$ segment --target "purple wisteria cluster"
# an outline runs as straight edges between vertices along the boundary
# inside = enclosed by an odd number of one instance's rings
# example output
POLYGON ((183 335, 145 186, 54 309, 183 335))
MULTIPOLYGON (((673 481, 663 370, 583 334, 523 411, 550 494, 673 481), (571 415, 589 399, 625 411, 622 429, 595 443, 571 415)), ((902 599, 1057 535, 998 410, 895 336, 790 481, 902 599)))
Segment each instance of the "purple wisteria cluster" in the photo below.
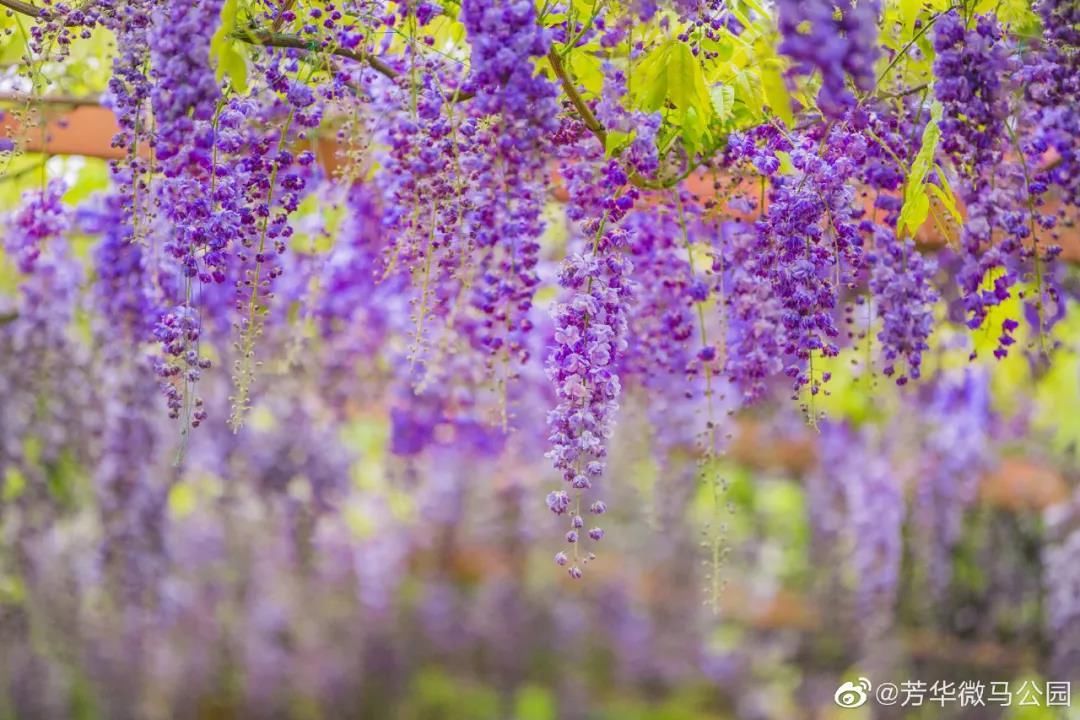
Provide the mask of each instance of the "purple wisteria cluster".
POLYGON ((476 0, 466 0, 462 5, 462 21, 467 31, 470 47, 470 74, 465 87, 476 94, 473 100, 484 114, 502 114, 505 121, 532 121, 532 125, 512 134, 506 141, 512 143, 534 144, 552 131, 556 120, 556 93, 551 81, 535 74, 530 59, 546 56, 552 43, 551 32, 537 23, 537 11, 534 3, 523 0, 494 4, 476 0))
POLYGON ((952 556, 962 537, 966 514, 976 501, 980 478, 995 465, 994 441, 999 422, 992 408, 988 374, 977 367, 959 373, 936 378, 921 400, 921 416, 925 423, 925 436, 920 439, 923 445, 912 511, 920 531, 917 551, 923 562, 932 594, 939 598, 945 593, 952 578, 952 556))
POLYGON ((698 339, 699 328, 693 311, 695 303, 707 296, 708 287, 703 279, 696 278, 685 249, 689 236, 684 240, 680 226, 678 210, 665 203, 655 208, 634 209, 623 221, 628 231, 628 251, 633 264, 634 278, 637 283, 635 294, 635 311, 628 319, 631 337, 622 364, 625 371, 647 383, 673 376, 684 379, 693 356, 691 343, 698 339))
MULTIPOLYGON (((571 524, 565 540, 572 545, 572 558, 561 551, 556 557, 556 564, 568 565, 570 577, 581 578, 583 565, 594 555, 581 549, 586 545, 584 507, 586 494, 603 475, 607 453, 606 443, 612 434, 621 388, 617 365, 627 346, 627 309, 633 297, 632 262, 622 253, 627 243, 627 231, 618 224, 624 211, 615 211, 615 217, 584 223, 583 231, 594 234, 590 250, 567 257, 559 273, 559 285, 571 295, 553 309, 556 344, 546 363, 548 376, 555 387, 558 404, 548 417, 552 447, 548 454, 568 487, 548 493, 547 506, 555 515, 569 514, 571 524)), ((589 527, 586 538, 595 543, 605 535, 600 527, 589 527)), ((602 500, 589 502, 588 511, 597 516, 607 509, 602 500)), ((622 185, 608 173, 610 186, 622 185)))
MULTIPOLYGON (((756 239, 750 271, 765 281, 778 300, 776 321, 783 327, 783 337, 777 343, 785 359, 784 373, 793 379, 796 391, 805 386, 815 395, 827 377, 815 375, 812 357, 837 355, 839 334, 834 314, 842 288, 849 286, 862 261, 862 239, 853 206, 854 190, 848 183, 855 173, 866 145, 848 132, 824 138, 830 149, 820 154, 812 137, 798 138, 795 145, 786 137, 769 130, 733 137, 729 145, 730 161, 744 161, 771 180, 767 209, 755 224, 756 239), (793 174, 782 172, 778 152, 788 153, 793 174)), ((751 366, 739 367, 745 360, 736 360, 730 374, 748 383, 751 396, 762 372, 762 363, 751 360, 751 366)), ((761 309, 732 307, 745 333, 764 329, 760 316, 761 309)), ((742 284, 754 284, 743 276, 742 284)))
POLYGON ((205 417, 201 400, 193 395, 195 385, 211 362, 199 353, 202 325, 192 283, 225 277, 226 258, 223 252, 228 238, 209 232, 212 204, 206 181, 212 170, 213 129, 211 123, 221 95, 209 59, 210 41, 222 3, 218 0, 199 2, 164 2, 155 8, 148 40, 153 83, 150 98, 155 120, 154 151, 165 177, 158 189, 158 203, 161 219, 173 229, 163 247, 183 278, 176 296, 168 299, 172 307, 161 316, 153 330, 155 339, 160 343, 162 355, 156 368, 171 417, 196 425, 205 417))
MULTIPOLYGON (((410 369, 417 368, 419 385, 438 382, 474 382, 474 375, 483 375, 491 358, 491 348, 485 345, 485 339, 503 337, 496 332, 485 336, 481 330, 495 327, 494 304, 486 306, 480 299, 502 279, 493 269, 487 282, 475 282, 487 267, 481 267, 470 236, 463 231, 466 218, 490 221, 495 209, 480 181, 473 182, 473 175, 488 169, 496 133, 484 131, 465 106, 446 100, 447 87, 461 81, 460 74, 438 59, 411 57, 410 77, 416 78, 411 86, 403 78, 393 82, 378 77, 370 83, 373 100, 383 119, 372 127, 382 149, 378 156, 382 171, 373 179, 381 197, 381 223, 388 241, 379 249, 383 257, 376 276, 385 280, 412 276, 411 291, 413 335, 409 352, 410 369), (451 348, 464 338, 482 357, 479 370, 467 377, 451 379, 444 361, 451 348), (469 291, 476 284, 475 300, 480 319, 468 311, 469 291), (473 213, 476 199, 485 199, 488 217, 482 218, 482 208, 473 213)), ((495 246, 489 246, 486 256, 489 263, 495 246)), ((484 228, 488 238, 493 238, 490 224, 484 228)))
MULTIPOLYGON (((935 94, 943 108, 941 126, 941 147, 962 171, 958 191, 967 208, 968 216, 962 230, 963 266, 957 277, 969 326, 974 329, 983 325, 990 309, 1010 298, 1020 270, 1017 266, 1022 240, 1029 235, 1026 209, 1018 208, 1012 193, 1004 189, 998 173, 1009 172, 1009 163, 1003 162, 1007 145, 1006 120, 1009 111, 1008 90, 1004 81, 1014 69, 1001 28, 993 15, 977 16, 974 28, 968 29, 959 13, 953 10, 940 17, 934 26, 935 70, 935 94), (994 230, 1005 230, 1005 240, 993 243, 994 230)), ((1007 342, 996 350, 999 357, 1005 355, 1007 342)), ((1003 329, 1003 337, 1010 337, 1012 333, 1003 329)))
POLYGON ((177 0, 166 0, 155 8, 149 40, 152 84, 151 97, 156 125, 154 144, 157 159, 165 164, 166 175, 175 176, 192 166, 206 166, 209 159, 205 154, 209 148, 205 143, 206 126, 198 123, 212 120, 221 93, 209 59, 210 43, 223 0, 198 0, 194 3, 177 0))
POLYGON ((0 140, 0 708, 13 717, 818 717, 833 709, 839 671, 860 669, 880 687, 878 661, 959 680, 987 667, 965 668, 956 655, 993 647, 1024 663, 1002 662, 993 671, 1068 679, 1080 671, 1080 500, 1071 488, 1076 428, 1069 423, 1078 283, 1066 263, 1052 264, 1060 238, 1074 239, 1078 182, 1079 17, 1074 1, 1003 2, 995 14, 978 16, 976 3, 877 0, 0 0, 6 134, 26 140, 0 140), (119 132, 101 159, 66 160, 55 143, 97 102, 116 116, 119 132), (997 340, 998 358, 1030 336, 1030 363, 966 357, 972 327, 997 340), (536 564, 557 573, 557 587, 536 581, 536 564))
POLYGON ((625 72, 610 62, 604 64, 605 93, 597 103, 596 116, 608 132, 624 133, 632 138, 620 155, 623 162, 643 178, 655 178, 660 166, 660 155, 657 141, 662 122, 660 113, 631 112, 626 109, 627 81, 625 72))
POLYGON ((6 230, 3 244, 5 252, 14 259, 20 272, 27 274, 33 273, 37 262, 51 239, 59 238, 67 231, 70 219, 62 201, 66 186, 62 180, 52 180, 42 189, 27 192, 23 203, 6 230))
MULTIPOLYGON (((238 146, 223 143, 222 150, 231 150, 241 156, 238 176, 231 177, 232 185, 223 187, 222 207, 231 199, 233 214, 215 213, 213 217, 238 218, 240 227, 247 230, 232 238, 235 264, 231 278, 234 290, 233 300, 235 315, 232 323, 236 354, 233 364, 233 393, 230 424, 236 430, 243 424, 249 405, 257 366, 256 343, 262 335, 276 280, 284 271, 283 259, 295 230, 289 219, 298 209, 311 180, 321 175, 312 150, 293 151, 290 144, 306 139, 306 132, 318 126, 322 119, 322 107, 314 92, 296 77, 299 69, 294 61, 275 56, 264 68, 263 79, 270 94, 253 114, 265 123, 264 128, 244 124, 244 106, 251 107, 252 103, 239 100, 220 111, 219 126, 234 130, 242 141, 238 146)), ((210 183, 216 186, 217 170, 216 166, 210 183)), ((230 234, 223 233, 219 237, 230 238, 230 234)))
MULTIPOLYGON (((890 457, 888 445, 869 427, 854 428, 844 423, 830 421, 821 427, 824 451, 810 486, 809 508, 817 541, 827 544, 833 562, 838 561, 851 572, 856 609, 863 638, 872 640, 885 631, 892 618, 900 582, 905 512, 901 476, 890 457)), ((834 575, 838 581, 846 575, 842 569, 834 575)))
MULTIPOLYGON (((880 352, 883 373, 902 386, 923 375, 936 321, 984 327, 991 309, 1020 294, 1041 334, 1049 329, 1048 304, 1067 306, 1068 283, 1046 265, 1057 254, 1042 239, 1073 224, 1076 199, 1076 11, 1065 2, 1037 2, 1043 36, 1022 36, 1003 20, 964 8, 905 7, 904 33, 879 40, 881 0, 781 0, 761 5, 707 0, 594 4, 492 0, 252 4, 246 0, 134 0, 129 2, 6 4, 29 23, 27 55, 11 80, 34 97, 54 93, 47 77, 79 36, 107 30, 117 42, 103 102, 118 118, 110 191, 79 208, 78 230, 100 238, 89 263, 68 246, 64 184, 56 180, 26 194, 3 242, 22 282, 5 338, 11 348, 36 346, 44 358, 78 355, 26 305, 55 291, 61 329, 88 330, 94 358, 118 369, 92 390, 104 392, 95 496, 120 546, 164 519, 168 482, 155 475, 167 442, 145 404, 144 353, 173 418, 184 418, 180 440, 231 404, 230 430, 240 432, 250 410, 261 410, 240 443, 257 443, 271 414, 320 425, 308 440, 325 442, 379 405, 392 473, 413 483, 427 460, 456 446, 486 458, 530 445, 524 427, 554 403, 548 425, 533 423, 564 484, 547 497, 550 510, 569 519, 569 549, 555 558, 578 578, 603 530, 585 523, 610 464, 617 407, 628 392, 657 418, 662 405, 676 419, 656 440, 710 468, 731 385, 738 402, 768 401, 776 378, 811 416, 845 348, 880 352), (915 228, 913 198, 935 201, 922 223, 949 232, 958 217, 961 237, 942 257, 959 254, 959 271, 939 273, 915 228), (294 382, 318 387, 321 401, 300 409, 259 401, 257 389, 294 382), (90 278, 88 323, 75 314, 82 277, 90 278), (915 59, 933 46, 933 76, 905 84, 928 66, 915 59), (683 437, 705 408, 705 433, 683 437), (938 288, 950 274, 960 284, 960 296, 938 288), (765 74, 777 65, 791 69, 781 79, 765 74), (868 308, 864 335, 854 308, 868 308), (334 135, 344 152, 323 153, 334 135), (125 454, 124 437, 143 438, 125 454), (536 302, 554 303, 546 318, 536 302)), ((290 449, 261 449, 254 469, 268 495, 314 492, 321 513, 347 483, 325 493, 291 482, 309 464, 318 476, 345 475, 349 463, 290 449)), ((858 507, 897 502, 896 483, 875 465, 847 503, 852 523, 873 533, 858 507)), ((997 357, 1020 341, 1018 318, 996 319, 997 357)), ((35 394, 22 394, 20 416, 33 426, 35 394)), ((896 557, 880 538, 869 543, 890 568, 896 557)), ((849 434, 863 448, 880 445, 860 430, 849 434)))
MULTIPOLYGON (((1080 94, 1080 38, 1076 29, 1078 9, 1074 3, 1046 0, 1036 5, 1043 23, 1044 42, 1040 48, 1026 57, 1017 78, 1026 99, 1018 129, 1026 131, 1023 148, 1032 174, 1030 192, 1038 197, 1055 185, 1074 209, 1080 202, 1080 120, 1073 103, 1080 94)), ((1060 218, 1043 216, 1040 220, 1044 227, 1054 227, 1060 218)))
POLYGON ((536 271, 540 251, 539 238, 543 230, 541 215, 548 180, 545 160, 551 137, 558 127, 558 101, 554 83, 534 71, 536 60, 547 55, 552 43, 551 32, 538 23, 536 4, 525 0, 496 4, 470 0, 462 5, 462 16, 471 49, 470 73, 464 88, 475 93, 468 106, 469 114, 490 129, 481 131, 488 151, 483 158, 472 156, 469 197, 471 208, 463 220, 465 232, 481 257, 482 271, 477 273, 472 301, 481 318, 477 333, 483 346, 493 353, 502 353, 520 363, 528 357, 525 337, 532 326, 529 314, 539 278, 536 271))
POLYGON ((937 264, 933 260, 923 257, 910 239, 899 241, 891 229, 877 225, 875 229, 875 248, 866 258, 872 269, 868 285, 872 295, 873 308, 883 323, 877 335, 885 362, 882 372, 889 377, 895 377, 896 384, 901 385, 921 377, 922 356, 930 347, 928 343, 934 324, 933 308, 939 297, 932 283, 937 264))
POLYGON ((1076 599, 1080 596, 1080 573, 1074 560, 1080 549, 1080 530, 1076 529, 1077 514, 1080 509, 1075 495, 1068 501, 1054 507, 1045 514, 1049 537, 1041 556, 1043 584, 1046 590, 1045 607, 1045 629, 1052 642, 1053 652, 1051 667, 1055 673, 1062 677, 1074 677, 1080 668, 1080 608, 1076 599))
POLYGON ((768 381, 784 369, 784 349, 787 345, 787 329, 781 320, 782 308, 780 298, 773 292, 768 278, 756 270, 758 236, 752 226, 742 223, 728 223, 723 230, 725 252, 716 268, 720 272, 725 272, 725 297, 728 325, 727 340, 728 352, 724 371, 729 380, 742 390, 743 397, 750 402, 760 399, 766 395, 768 381))
POLYGON ((890 623, 899 583, 902 555, 902 529, 904 517, 903 488, 887 448, 871 444, 856 471, 845 478, 847 504, 853 535, 856 539, 854 550, 853 564, 858 584, 858 600, 862 615, 867 621, 866 630, 871 634, 881 629, 881 623, 890 623))
POLYGON ((102 350, 98 362, 111 370, 100 377, 100 437, 93 475, 95 495, 103 529, 101 552, 103 569, 125 604, 138 604, 140 597, 156 584, 163 566, 163 533, 168 485, 159 463, 164 445, 156 384, 143 355, 132 355, 128 348, 146 338, 157 312, 157 297, 149 291, 144 278, 153 271, 146 247, 132 239, 127 197, 115 194, 104 197, 98 205, 86 208, 77 217, 80 231, 101 237, 93 251, 93 267, 97 278, 91 298, 97 321, 92 331, 102 350))
POLYGON ((944 109, 941 125, 942 135, 942 148, 961 164, 985 167, 1000 158, 996 154, 1004 140, 1004 123, 1009 111, 1004 79, 1012 68, 1003 39, 1003 33, 996 19, 991 15, 978 16, 973 30, 967 28, 961 15, 954 9, 939 17, 933 28, 933 40, 935 52, 934 71, 937 79, 934 86, 935 94, 944 109))
MULTIPOLYGON (((84 273, 67 236, 72 212, 59 202, 67 186, 61 181, 54 181, 42 191, 34 191, 23 209, 32 208, 36 217, 29 218, 21 211, 4 230, 4 251, 24 274, 12 303, 5 308, 4 321, 0 323, 0 360, 6 367, 0 375, 0 396, 5 407, 0 419, 0 476, 7 499, 47 518, 57 512, 59 504, 47 486, 50 472, 67 457, 90 463, 88 444, 78 440, 95 436, 95 385, 89 380, 90 360, 87 348, 77 341, 74 325, 84 273), (22 488, 17 491, 12 488, 17 481, 22 488)), ((36 522, 26 523, 18 529, 18 537, 35 531, 36 522)))
MULTIPOLYGON (((103 105, 110 108, 116 117, 119 130, 113 140, 113 146, 126 150, 124 161, 113 161, 111 168, 120 196, 124 197, 129 215, 139 218, 139 223, 145 225, 148 220, 145 215, 152 212, 149 180, 150 162, 139 153, 152 142, 151 133, 154 123, 146 110, 153 86, 148 75, 150 64, 150 34, 152 26, 152 13, 156 0, 136 0, 132 2, 101 3, 101 25, 111 31, 116 38, 117 50, 112 63, 112 71, 103 105)), ((141 228, 132 227, 132 235, 142 235, 141 228)))
POLYGON ((782 37, 778 50, 794 59, 800 72, 808 74, 815 70, 820 71, 822 84, 817 99, 818 106, 827 117, 838 117, 855 104, 856 99, 848 87, 848 77, 858 90, 865 93, 873 90, 875 82, 873 71, 875 61, 880 53, 878 42, 878 24, 881 8, 879 0, 783 0, 777 3, 779 27, 782 37))

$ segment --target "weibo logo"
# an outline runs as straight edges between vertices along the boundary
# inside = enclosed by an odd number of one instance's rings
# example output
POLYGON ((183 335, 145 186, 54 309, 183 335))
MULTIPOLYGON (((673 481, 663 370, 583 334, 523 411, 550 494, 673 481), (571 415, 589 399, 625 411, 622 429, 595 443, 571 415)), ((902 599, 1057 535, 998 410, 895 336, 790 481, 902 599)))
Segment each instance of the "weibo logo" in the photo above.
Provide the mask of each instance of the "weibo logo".
POLYGON ((849 681, 841 685, 836 691, 834 695, 834 702, 839 706, 843 708, 859 708, 867 702, 871 688, 871 683, 866 677, 860 677, 857 683, 849 681))

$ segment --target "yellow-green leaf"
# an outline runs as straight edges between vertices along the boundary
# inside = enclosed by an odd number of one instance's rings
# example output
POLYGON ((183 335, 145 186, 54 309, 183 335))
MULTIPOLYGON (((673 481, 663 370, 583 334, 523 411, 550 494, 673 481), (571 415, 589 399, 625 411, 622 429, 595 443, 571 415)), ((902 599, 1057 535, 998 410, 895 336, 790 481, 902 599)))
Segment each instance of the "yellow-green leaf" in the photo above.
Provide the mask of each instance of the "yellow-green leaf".
POLYGON ((794 166, 789 153, 782 151, 777 151, 776 155, 780 163, 780 173, 786 175, 793 175, 797 172, 794 166))
POLYGON ((620 131, 608 131, 605 140, 605 151, 609 157, 614 154, 630 140, 632 134, 620 131))
POLYGON ((667 63, 671 45, 665 44, 649 52, 640 62, 634 71, 634 88, 637 103, 644 109, 650 111, 657 111, 663 106, 667 93, 667 63))
POLYGON ((0 493, 0 498, 5 502, 11 502, 18 498, 23 492, 26 486, 26 479, 22 472, 17 468, 13 466, 9 466, 5 473, 2 493, 0 493))
POLYGON ((955 198, 940 187, 929 182, 925 187, 938 199, 956 222, 962 225, 963 219, 955 202, 955 198))
POLYGON ((732 117, 732 111, 735 95, 733 86, 722 84, 716 84, 711 88, 709 92, 715 114, 721 121, 725 121, 732 117))
POLYGON ((672 45, 668 59, 666 76, 667 74, 668 97, 675 106, 683 111, 692 108, 700 115, 706 115, 711 112, 712 102, 706 87, 702 68, 687 43, 677 42, 672 45))
POLYGON ((602 69, 602 60, 591 52, 573 52, 569 56, 567 61, 575 78, 585 89, 589 93, 593 95, 599 95, 602 91, 604 77, 602 69))
POLYGON ((916 233, 928 217, 929 209, 929 198, 923 185, 917 185, 912 192, 908 193, 901 211, 897 226, 898 234, 903 232, 905 226, 912 236, 916 233))
POLYGON ((246 55, 238 48, 232 34, 236 28, 237 8, 237 0, 226 0, 222 7, 219 26, 211 40, 210 49, 210 58, 215 67, 215 73, 218 80, 228 77, 230 83, 234 90, 242 93, 248 90, 246 55))
POLYGON ((931 109, 931 118, 924 129, 921 145, 906 179, 904 204, 901 211, 897 227, 898 234, 903 233, 906 226, 911 235, 916 234, 929 215, 929 198, 924 183, 932 165, 941 133, 938 123, 941 117, 942 109, 940 103, 935 102, 931 109))
POLYGON ((910 39, 913 35, 915 22, 923 6, 923 0, 900 0, 899 4, 900 16, 904 32, 904 37, 910 39))
POLYGON ((732 76, 734 85, 737 91, 735 99, 745 104, 755 118, 759 118, 763 113, 763 100, 760 83, 755 76, 745 70, 740 70, 732 76))
POLYGON ((791 98, 780 70, 779 63, 773 59, 762 64, 761 73, 762 86, 766 100, 773 113, 783 121, 788 128, 794 127, 794 116, 791 105, 791 98))

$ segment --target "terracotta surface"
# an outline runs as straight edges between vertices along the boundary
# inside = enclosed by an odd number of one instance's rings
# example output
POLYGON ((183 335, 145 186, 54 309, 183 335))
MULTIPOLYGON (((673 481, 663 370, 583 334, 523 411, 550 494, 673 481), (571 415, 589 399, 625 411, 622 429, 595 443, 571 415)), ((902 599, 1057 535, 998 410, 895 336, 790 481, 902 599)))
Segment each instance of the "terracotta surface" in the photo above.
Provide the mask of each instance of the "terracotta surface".
POLYGON ((1029 460, 1017 458, 1005 458, 997 470, 984 478, 980 490, 980 494, 983 500, 992 505, 1017 511, 1032 510, 1040 510, 1068 499, 1069 489, 1065 480, 1056 469, 1029 460))
POLYGON ((59 106, 53 106, 46 109, 45 114, 48 119, 44 132, 40 127, 25 128, 9 113, 0 124, 0 131, 4 136, 20 141, 24 150, 31 152, 46 152, 53 155, 77 155, 110 159, 124 157, 124 149, 112 147, 112 139, 118 129, 113 113, 108 109, 94 105, 85 105, 66 110, 59 106))
POLYGON ((800 474, 812 466, 816 461, 816 449, 814 440, 808 432, 790 435, 778 436, 763 422, 747 418, 739 420, 737 429, 732 438, 729 449, 729 456, 738 463, 758 469, 784 471, 790 474, 800 474))

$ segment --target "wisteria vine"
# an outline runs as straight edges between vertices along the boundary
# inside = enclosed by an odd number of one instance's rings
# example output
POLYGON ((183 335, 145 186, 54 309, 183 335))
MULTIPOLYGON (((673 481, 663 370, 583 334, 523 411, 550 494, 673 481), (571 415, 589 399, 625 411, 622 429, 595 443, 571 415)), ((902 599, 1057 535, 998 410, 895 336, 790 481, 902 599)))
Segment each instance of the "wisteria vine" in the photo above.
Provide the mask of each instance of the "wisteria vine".
MULTIPOLYGON (((577 579, 605 532, 591 517, 606 512, 608 446, 625 391, 681 378, 688 401, 704 394, 710 414, 720 394, 751 406, 784 387, 814 423, 842 352, 867 349, 867 369, 903 386, 924 376, 938 327, 953 320, 993 337, 998 359, 1019 349, 1047 362, 1055 347, 1048 337, 1062 293, 1053 273, 1077 212, 1076 8, 1045 0, 1005 17, 975 13, 971 2, 896 8, 878 0, 778 2, 772 15, 756 3, 595 3, 587 13, 579 2, 267 2, 160 0, 82 4, 0 0, 7 16, 29 27, 16 81, 32 105, 50 95, 44 74, 100 29, 116 42, 102 103, 117 117, 109 194, 86 201, 80 228, 97 240, 95 341, 133 374, 153 372, 184 438, 223 410, 233 433, 242 431, 264 387, 308 366, 271 370, 272 347, 293 332, 292 349, 321 341, 338 353, 322 366, 339 404, 357 403, 371 377, 381 377, 393 403, 438 408, 430 424, 398 407, 404 454, 488 427, 494 434, 538 432, 562 485, 547 493, 547 508, 570 523, 555 561, 577 579), (305 202, 321 203, 325 187, 345 206, 347 237, 325 254, 304 249, 305 202), (205 396, 218 367, 229 368, 228 404, 205 396), (363 150, 327 158, 327 141, 363 150)), ((56 177, 30 192, 8 222, 4 251, 22 282, 17 330, 41 312, 27 298, 65 309, 80 280, 64 249, 73 221, 56 177)), ((139 421, 107 406, 108 433, 136 433, 139 421)), ((132 378, 109 391, 141 399, 146 385, 132 378)), ((896 493, 886 472, 874 473, 880 492, 896 493)), ((698 422, 715 436, 716 416, 698 422)), ((128 481, 103 474, 103 488, 128 481)))

